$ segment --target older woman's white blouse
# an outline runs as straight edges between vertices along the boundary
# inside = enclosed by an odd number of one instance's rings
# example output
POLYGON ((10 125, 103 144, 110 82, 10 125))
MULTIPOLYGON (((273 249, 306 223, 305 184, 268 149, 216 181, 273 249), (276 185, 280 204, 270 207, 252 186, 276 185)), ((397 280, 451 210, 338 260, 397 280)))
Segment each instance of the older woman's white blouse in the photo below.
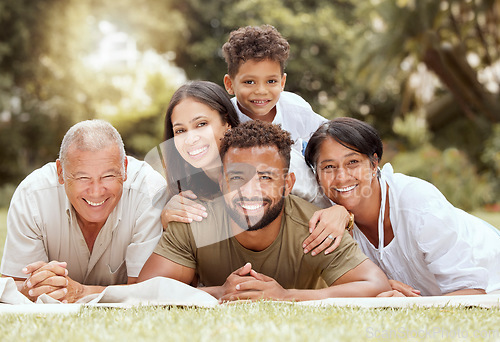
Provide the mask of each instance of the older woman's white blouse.
POLYGON ((394 173, 391 164, 386 164, 382 170, 380 180, 382 195, 381 208, 379 216, 379 246, 374 247, 356 226, 353 233, 364 253, 382 269, 390 279, 398 280, 420 290, 422 295, 442 295, 456 290, 472 288, 483 289, 489 292, 500 289, 500 232, 493 226, 451 205, 435 186, 423 180, 401 174, 394 173), (383 218, 388 184, 389 212, 394 238, 387 246, 383 247, 383 218))

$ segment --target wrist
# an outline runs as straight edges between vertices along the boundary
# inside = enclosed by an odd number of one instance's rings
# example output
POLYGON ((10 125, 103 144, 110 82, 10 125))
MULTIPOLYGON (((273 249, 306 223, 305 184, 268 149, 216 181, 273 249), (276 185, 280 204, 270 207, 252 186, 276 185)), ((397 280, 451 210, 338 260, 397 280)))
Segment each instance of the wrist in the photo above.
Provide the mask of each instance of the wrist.
POLYGON ((349 219, 347 224, 346 229, 348 232, 351 232, 354 226, 354 214, 350 212, 349 213, 349 219))

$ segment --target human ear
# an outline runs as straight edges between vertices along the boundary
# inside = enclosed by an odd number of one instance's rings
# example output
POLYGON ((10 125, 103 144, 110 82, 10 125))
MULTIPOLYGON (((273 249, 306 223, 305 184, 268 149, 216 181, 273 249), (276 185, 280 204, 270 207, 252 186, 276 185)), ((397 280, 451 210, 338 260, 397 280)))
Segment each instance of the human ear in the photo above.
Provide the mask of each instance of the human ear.
POLYGON ((375 152, 373 155, 372 164, 375 169, 377 169, 379 165, 379 161, 378 161, 379 159, 377 154, 375 152))
POLYGON ((285 190, 284 195, 287 196, 291 193, 293 187, 296 180, 296 177, 294 173, 293 172, 289 172, 286 178, 285 183, 285 190))
POLYGON ((56 166, 57 170, 58 180, 59 184, 63 185, 64 184, 63 171, 61 162, 58 158, 56 161, 56 166))
POLYGON ((123 179, 124 183, 127 179, 127 173, 128 161, 127 156, 125 156, 124 163, 124 174, 125 172, 123 179))
POLYGON ((377 170, 379 165, 378 158, 377 154, 375 153, 374 152, 371 163, 373 168, 373 177, 377 176, 377 170))
POLYGON ((225 88, 229 95, 234 95, 234 91, 233 90, 231 77, 227 74, 225 74, 224 79, 224 84, 225 88))
POLYGON ((284 73, 281 79, 281 88, 283 92, 284 90, 285 85, 286 81, 286 77, 287 75, 288 74, 284 73))

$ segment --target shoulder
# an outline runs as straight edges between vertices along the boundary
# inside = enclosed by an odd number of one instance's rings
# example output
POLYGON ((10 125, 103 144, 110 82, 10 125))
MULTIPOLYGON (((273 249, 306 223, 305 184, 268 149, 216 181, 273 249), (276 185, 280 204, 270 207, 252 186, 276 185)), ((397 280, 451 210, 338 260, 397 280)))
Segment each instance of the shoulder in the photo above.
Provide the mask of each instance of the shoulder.
POLYGON ((156 197, 158 193, 166 192, 166 181, 162 175, 156 171, 146 162, 138 160, 131 156, 127 156, 128 161, 127 172, 127 180, 123 183, 124 190, 132 190, 143 193, 147 193, 152 198, 156 197))
POLYGON ((295 93, 286 91, 283 91, 280 96, 279 102, 280 102, 284 104, 288 104, 292 105, 299 106, 312 110, 312 108, 310 104, 299 95, 295 93))
POLYGON ((431 203, 434 207, 438 203, 447 204, 449 203, 441 192, 432 184, 422 179, 399 173, 394 173, 390 164, 386 164, 382 170, 382 174, 386 179, 389 186, 389 191, 392 198, 396 200, 403 207, 411 206, 415 209, 428 207, 431 203))
POLYGON ((156 181, 160 183, 166 183, 164 177, 146 162, 142 161, 130 156, 127 156, 128 163, 127 172, 127 182, 131 183, 143 181, 146 178, 152 177, 156 181))
POLYGON ((13 199, 19 199, 19 196, 35 196, 39 193, 43 193, 42 198, 49 198, 45 196, 50 193, 50 197, 60 193, 65 194, 63 185, 59 184, 56 166, 55 162, 51 162, 38 169, 35 170, 26 177, 18 186, 14 194, 13 199))
POLYGON ((281 123, 284 129, 289 130, 293 136, 298 134, 298 136, 292 137, 295 139, 299 137, 306 141, 308 141, 310 137, 322 123, 326 122, 327 120, 313 111, 311 105, 298 95, 290 92, 282 92, 277 105, 278 112, 273 123, 281 123))
POLYGON ((299 226, 302 226, 308 229, 308 224, 310 219, 315 212, 321 209, 313 204, 301 198, 294 195, 289 195, 285 198, 284 213, 288 223, 292 223, 299 226))
POLYGON ((35 190, 47 188, 56 187, 59 185, 56 164, 55 162, 51 162, 46 164, 40 168, 33 171, 19 184, 18 188, 30 188, 31 190, 35 190))

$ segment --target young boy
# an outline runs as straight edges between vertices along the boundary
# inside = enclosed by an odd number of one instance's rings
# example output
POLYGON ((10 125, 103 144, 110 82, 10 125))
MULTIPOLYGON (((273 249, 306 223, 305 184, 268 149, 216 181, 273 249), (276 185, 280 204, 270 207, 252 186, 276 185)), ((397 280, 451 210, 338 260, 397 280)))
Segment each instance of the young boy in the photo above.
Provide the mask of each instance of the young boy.
POLYGON ((301 152, 312 134, 326 119, 314 112, 309 104, 298 95, 284 91, 286 79, 284 68, 289 55, 289 44, 273 26, 263 25, 259 27, 247 26, 231 32, 228 41, 224 44, 222 49, 228 68, 228 73, 224 77, 224 84, 228 93, 236 96, 232 99, 241 121, 258 120, 280 124, 282 128, 290 132, 295 143, 294 148, 301 152))

